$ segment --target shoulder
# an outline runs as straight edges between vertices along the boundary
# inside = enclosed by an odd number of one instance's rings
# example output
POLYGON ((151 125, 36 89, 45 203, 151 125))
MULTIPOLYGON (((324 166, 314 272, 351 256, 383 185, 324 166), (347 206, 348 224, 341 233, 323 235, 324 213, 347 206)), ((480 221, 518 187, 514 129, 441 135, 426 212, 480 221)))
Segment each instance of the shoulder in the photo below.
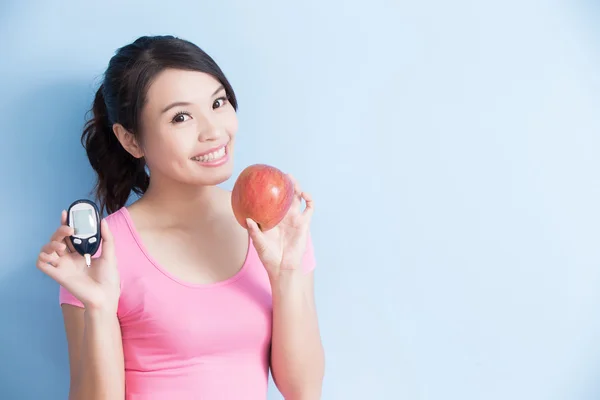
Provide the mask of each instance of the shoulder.
MULTIPOLYGON (((132 228, 126 207, 122 207, 122 208, 108 215, 103 218, 107 224, 111 235, 115 244, 115 248, 117 251, 117 258, 118 256, 118 249, 125 247, 130 243, 133 237, 132 234, 132 228)), ((94 258, 99 257, 102 252, 102 241, 98 250, 98 251, 94 256, 94 258)))
POLYGON ((117 231, 124 229, 130 230, 129 221, 129 217, 128 212, 126 207, 123 207, 118 210, 104 217, 104 219, 107 223, 110 229, 113 234, 117 231))

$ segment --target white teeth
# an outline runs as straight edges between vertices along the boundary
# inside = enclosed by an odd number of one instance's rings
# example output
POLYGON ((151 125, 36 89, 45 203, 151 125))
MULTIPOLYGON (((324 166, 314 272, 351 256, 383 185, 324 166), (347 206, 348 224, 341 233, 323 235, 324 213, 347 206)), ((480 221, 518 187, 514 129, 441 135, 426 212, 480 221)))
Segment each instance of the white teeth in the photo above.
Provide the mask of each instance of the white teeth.
POLYGON ((223 147, 218 150, 208 154, 202 155, 204 156, 196 157, 192 158, 193 160, 201 162, 205 162, 217 160, 225 156, 225 147, 223 147))

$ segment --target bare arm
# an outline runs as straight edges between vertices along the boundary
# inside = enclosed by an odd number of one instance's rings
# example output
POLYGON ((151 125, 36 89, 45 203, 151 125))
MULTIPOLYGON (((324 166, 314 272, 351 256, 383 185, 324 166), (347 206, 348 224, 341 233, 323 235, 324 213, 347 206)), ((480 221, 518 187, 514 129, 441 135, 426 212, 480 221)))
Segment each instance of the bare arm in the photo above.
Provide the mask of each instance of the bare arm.
POLYGON ((305 276, 301 270, 283 271, 276 281, 271 282, 273 293, 273 325, 271 359, 271 364, 273 379, 279 390, 287 400, 315 400, 321 398, 321 391, 324 372, 324 352, 321 341, 314 298, 313 272, 305 276))
POLYGON ((120 326, 116 313, 100 309, 86 310, 65 303, 62 307, 68 346, 71 382, 69 400, 113 400, 124 399, 125 394, 124 385, 124 365, 120 326))

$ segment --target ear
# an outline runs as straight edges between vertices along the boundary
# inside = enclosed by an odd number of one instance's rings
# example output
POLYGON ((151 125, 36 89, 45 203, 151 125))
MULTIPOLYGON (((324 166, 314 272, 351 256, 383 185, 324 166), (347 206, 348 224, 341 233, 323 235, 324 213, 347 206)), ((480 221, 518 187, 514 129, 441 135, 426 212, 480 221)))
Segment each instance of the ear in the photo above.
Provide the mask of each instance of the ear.
POLYGON ((141 147, 133 134, 127 130, 120 124, 117 123, 113 125, 113 131, 115 135, 125 150, 129 152, 132 156, 136 158, 140 158, 144 156, 143 151, 141 147))

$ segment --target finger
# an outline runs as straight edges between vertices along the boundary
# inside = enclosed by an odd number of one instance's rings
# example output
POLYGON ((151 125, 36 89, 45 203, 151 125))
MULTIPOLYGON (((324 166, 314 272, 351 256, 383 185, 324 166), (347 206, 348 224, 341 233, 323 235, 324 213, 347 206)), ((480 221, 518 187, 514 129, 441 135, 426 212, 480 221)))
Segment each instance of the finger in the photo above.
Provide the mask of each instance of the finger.
POLYGON ((36 267, 41 271, 56 281, 60 283, 60 270, 58 269, 54 266, 46 261, 43 261, 42 257, 39 257, 36 263, 36 267))
POLYGON ((259 253, 264 250, 265 246, 264 235, 260 229, 255 221, 250 218, 246 218, 246 223, 248 227, 248 231, 251 238, 254 243, 255 247, 259 253))
POLYGON ((49 254, 55 254, 60 257, 64 255, 66 251, 66 244, 63 242, 52 241, 42 247, 42 251, 49 254))
POLYGON ((54 233, 51 238, 51 241, 57 241, 59 242, 64 241, 65 238, 72 235, 74 233, 73 228, 72 228, 67 225, 61 225, 54 233))
POLYGON ((41 252, 39 255, 38 259, 43 262, 49 264, 55 268, 59 260, 59 258, 55 253, 51 253, 41 252))
POLYGON ((36 267, 41 271, 59 283, 61 283, 61 271, 53 264, 58 261, 58 257, 53 257, 49 254, 41 252, 38 258, 36 263, 36 267))
POLYGON ((102 219, 100 223, 102 240, 102 250, 101 257, 104 259, 114 259, 115 255, 114 246, 114 239, 111 232, 105 219, 102 219))
POLYGON ((301 205, 301 194, 302 192, 299 184, 295 177, 291 174, 287 174, 293 185, 294 189, 294 196, 291 207, 293 209, 299 209, 301 205))
POLYGON ((288 173, 287 175, 291 181, 293 185, 295 194, 300 196, 301 190, 300 186, 297 180, 292 174, 288 173))
MULTIPOLYGON (((71 230, 68 235, 64 237, 62 241, 67 247, 66 251, 69 252, 75 252, 75 250, 71 242, 70 237, 74 232, 75 231, 71 230)), ((67 226, 67 211, 63 210, 61 214, 61 225, 67 226)))
POLYGON ((58 232, 66 236, 69 236, 73 234, 73 228, 67 225, 67 212, 66 210, 62 210, 61 215, 60 227, 59 228, 55 234, 58 232))
POLYGON ((262 232, 260 229, 260 228, 256 222, 250 218, 246 218, 246 224, 248 228, 249 233, 252 235, 260 236, 259 235, 263 233, 262 232))
POLYGON ((305 209, 302 214, 305 219, 309 220, 311 219, 314 212, 314 202, 312 197, 309 193, 305 192, 302 192, 302 197, 305 201, 306 205, 305 209))
POLYGON ((67 247, 67 251, 70 253, 75 253, 76 251, 72 243, 70 236, 68 236, 64 238, 63 242, 67 247))

